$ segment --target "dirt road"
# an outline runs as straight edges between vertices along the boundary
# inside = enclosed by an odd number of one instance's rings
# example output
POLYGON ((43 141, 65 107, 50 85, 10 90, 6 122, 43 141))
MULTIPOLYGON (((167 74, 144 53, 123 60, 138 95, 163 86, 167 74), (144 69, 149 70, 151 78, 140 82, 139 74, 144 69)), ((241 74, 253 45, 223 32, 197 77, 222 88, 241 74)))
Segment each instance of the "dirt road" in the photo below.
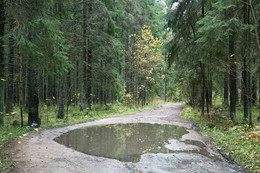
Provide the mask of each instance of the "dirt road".
POLYGON ((108 118, 60 128, 45 130, 40 132, 26 137, 21 140, 21 144, 15 143, 11 151, 14 153, 13 159, 18 163, 13 171, 15 173, 122 173, 130 172, 145 173, 154 173, 152 172, 164 173, 173 172, 180 173, 188 172, 186 173, 196 172, 200 173, 217 172, 222 173, 243 172, 240 167, 229 163, 216 152, 210 144, 206 144, 205 139, 192 128, 192 123, 179 117, 182 107, 180 104, 166 104, 143 112, 125 116, 108 118), (177 150, 182 147, 181 152, 169 153, 146 153, 141 156, 140 161, 136 163, 128 162, 123 162, 113 159, 88 155, 74 150, 58 143, 53 140, 55 138, 66 132, 82 127, 105 124, 116 124, 119 123, 142 123, 171 124, 186 127, 188 132, 178 140, 169 141, 166 147, 172 150, 177 150), (184 142, 186 141, 193 141, 194 144, 198 143, 202 143, 207 154, 202 154, 198 151, 202 150, 201 145, 189 145, 184 142))

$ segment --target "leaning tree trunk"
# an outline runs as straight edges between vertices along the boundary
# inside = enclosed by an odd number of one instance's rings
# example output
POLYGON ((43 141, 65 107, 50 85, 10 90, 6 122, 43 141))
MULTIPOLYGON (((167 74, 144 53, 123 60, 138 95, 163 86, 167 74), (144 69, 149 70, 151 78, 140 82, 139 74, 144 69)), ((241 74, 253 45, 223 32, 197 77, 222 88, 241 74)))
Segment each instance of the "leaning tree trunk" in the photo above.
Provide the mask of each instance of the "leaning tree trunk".
MULTIPOLYGON (((4 47, 1 45, 5 45, 4 44, 3 40, 0 39, 0 125, 3 125, 4 123, 3 115, 4 107, 4 101, 3 103, 4 97, 4 80, 1 79, 4 79, 4 47)), ((5 16, 5 7, 4 9, 5 2, 2 0, 0 2, 0 36, 1 38, 4 34, 5 16)))

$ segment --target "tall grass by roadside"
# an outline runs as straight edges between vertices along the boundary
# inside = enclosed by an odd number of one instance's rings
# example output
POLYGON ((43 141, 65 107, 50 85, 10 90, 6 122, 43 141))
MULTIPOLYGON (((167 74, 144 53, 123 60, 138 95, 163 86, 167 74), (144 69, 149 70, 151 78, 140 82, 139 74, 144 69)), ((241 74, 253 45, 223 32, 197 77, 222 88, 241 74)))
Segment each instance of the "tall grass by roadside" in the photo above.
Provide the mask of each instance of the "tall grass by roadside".
POLYGON ((237 107, 236 123, 232 122, 229 117, 229 109, 220 105, 211 107, 210 115, 209 119, 205 113, 205 117, 201 117, 199 109, 194 108, 194 109, 186 105, 181 116, 187 119, 193 120, 196 126, 202 135, 212 140, 212 142, 223 155, 234 160, 236 162, 253 172, 260 172, 260 124, 257 120, 258 115, 259 111, 257 107, 253 107, 253 117, 254 127, 249 127, 246 122, 243 122, 243 107, 237 107))

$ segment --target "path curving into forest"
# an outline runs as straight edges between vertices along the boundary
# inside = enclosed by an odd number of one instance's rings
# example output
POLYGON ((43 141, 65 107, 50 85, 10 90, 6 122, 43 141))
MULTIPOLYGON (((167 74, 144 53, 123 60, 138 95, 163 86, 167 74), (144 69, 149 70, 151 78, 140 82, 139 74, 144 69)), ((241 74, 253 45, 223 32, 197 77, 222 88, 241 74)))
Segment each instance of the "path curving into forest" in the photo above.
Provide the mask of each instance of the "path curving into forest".
POLYGON ((26 137, 21 140, 22 144, 17 144, 17 141, 13 143, 9 149, 13 154, 13 160, 17 162, 15 169, 12 171, 15 173, 77 173, 123 173, 130 172, 145 173, 156 172, 160 173, 177 172, 186 172, 190 173, 193 172, 206 173, 211 172, 228 173, 243 172, 240 166, 230 163, 223 158, 214 149, 203 137, 192 128, 192 122, 183 119, 179 116, 182 109, 181 104, 165 104, 143 112, 119 117, 113 117, 59 128, 43 130, 37 134, 33 134, 26 137), (82 127, 106 124, 116 124, 119 123, 136 123, 169 124, 181 126, 187 128, 188 133, 182 136, 180 140, 173 140, 167 144, 167 148, 174 150, 182 149, 174 153, 148 153, 141 155, 140 161, 136 163, 128 162, 123 162, 113 159, 88 155, 74 150, 57 143, 53 139, 68 131, 82 127), (193 144, 199 143, 204 145, 187 145, 184 141, 193 141, 193 144), (207 154, 200 153, 203 149, 207 154))

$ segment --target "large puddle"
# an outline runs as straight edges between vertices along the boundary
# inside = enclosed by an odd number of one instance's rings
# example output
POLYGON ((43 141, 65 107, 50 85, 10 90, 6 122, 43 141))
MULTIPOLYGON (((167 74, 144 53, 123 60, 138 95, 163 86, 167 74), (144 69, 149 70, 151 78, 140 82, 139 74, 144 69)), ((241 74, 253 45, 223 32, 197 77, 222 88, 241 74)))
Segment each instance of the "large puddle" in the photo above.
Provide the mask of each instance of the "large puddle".
POLYGON ((140 160, 140 156, 145 153, 170 153, 178 151, 189 150, 190 146, 196 146, 194 145, 187 145, 185 150, 185 143, 179 141, 182 136, 188 132, 186 128, 178 126, 172 125, 151 124, 145 123, 140 123, 136 124, 115 124, 95 126, 91 126, 83 128, 76 129, 63 134, 53 140, 59 143, 76 150, 90 155, 99 156, 116 159, 120 161, 129 162, 137 162, 140 160), (184 148, 180 148, 180 146, 184 146, 184 148))

